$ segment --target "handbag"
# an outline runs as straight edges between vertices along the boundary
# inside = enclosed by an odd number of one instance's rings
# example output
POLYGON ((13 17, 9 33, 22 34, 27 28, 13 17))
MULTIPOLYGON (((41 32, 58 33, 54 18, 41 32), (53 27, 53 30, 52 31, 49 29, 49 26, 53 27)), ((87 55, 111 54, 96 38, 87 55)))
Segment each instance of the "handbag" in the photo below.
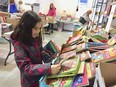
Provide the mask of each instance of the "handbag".
POLYGON ((83 24, 85 24, 87 21, 82 17, 80 17, 79 22, 83 24))

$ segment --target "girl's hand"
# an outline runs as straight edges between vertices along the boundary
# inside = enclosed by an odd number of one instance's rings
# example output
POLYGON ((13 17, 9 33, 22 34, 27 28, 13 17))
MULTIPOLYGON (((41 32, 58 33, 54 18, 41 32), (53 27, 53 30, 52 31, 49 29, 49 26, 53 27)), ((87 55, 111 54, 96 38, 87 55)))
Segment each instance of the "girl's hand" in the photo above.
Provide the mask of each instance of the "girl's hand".
POLYGON ((59 64, 55 64, 57 65, 51 65, 51 72, 52 74, 56 74, 60 71, 61 67, 61 65, 59 64))

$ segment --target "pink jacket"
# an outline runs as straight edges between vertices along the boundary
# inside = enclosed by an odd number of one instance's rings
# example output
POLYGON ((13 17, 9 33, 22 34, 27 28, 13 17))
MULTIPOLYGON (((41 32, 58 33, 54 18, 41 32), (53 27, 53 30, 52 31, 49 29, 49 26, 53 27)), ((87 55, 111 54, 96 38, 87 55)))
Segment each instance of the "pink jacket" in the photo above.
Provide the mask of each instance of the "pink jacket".
POLYGON ((55 17, 56 15, 56 8, 52 8, 54 9, 49 9, 47 16, 51 16, 55 17))

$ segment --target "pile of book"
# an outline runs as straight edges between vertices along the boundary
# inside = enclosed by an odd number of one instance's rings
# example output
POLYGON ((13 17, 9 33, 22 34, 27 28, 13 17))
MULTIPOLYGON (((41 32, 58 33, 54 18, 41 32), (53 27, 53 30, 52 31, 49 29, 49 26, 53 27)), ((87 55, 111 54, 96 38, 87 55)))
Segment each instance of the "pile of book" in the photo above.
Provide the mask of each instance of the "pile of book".
POLYGON ((113 62, 113 64, 116 60, 116 45, 115 47, 116 41, 116 37, 113 37, 109 40, 105 41, 105 43, 101 42, 94 41, 94 42, 90 40, 91 38, 82 39, 84 38, 82 37, 86 37, 88 36, 84 36, 83 33, 76 33, 78 34, 71 37, 69 37, 66 43, 62 45, 60 51, 58 55, 55 59, 57 59, 56 63, 58 63, 62 65, 61 69, 59 73, 55 75, 48 75, 46 80, 46 84, 51 87, 78 87, 82 86, 91 87, 94 85, 95 85, 95 79, 97 75, 96 70, 98 63, 105 62, 113 62))

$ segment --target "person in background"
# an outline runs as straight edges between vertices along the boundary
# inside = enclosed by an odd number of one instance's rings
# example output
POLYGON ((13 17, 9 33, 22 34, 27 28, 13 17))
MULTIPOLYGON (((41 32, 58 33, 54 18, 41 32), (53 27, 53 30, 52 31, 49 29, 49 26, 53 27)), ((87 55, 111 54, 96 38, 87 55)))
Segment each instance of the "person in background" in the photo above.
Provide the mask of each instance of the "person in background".
POLYGON ((10 0, 10 8, 9 6, 10 13, 17 13, 18 12, 16 4, 14 0, 10 0))
POLYGON ((93 22, 89 19, 91 18, 89 17, 92 12, 92 10, 89 10, 86 12, 80 17, 79 22, 83 24, 89 24, 89 22, 93 22))
POLYGON ((34 12, 32 11, 28 11, 24 13, 14 30, 10 37, 12 43, 14 47, 14 51, 15 59, 17 65, 20 71, 21 79, 21 87, 39 87, 39 82, 38 82, 40 78, 44 75, 49 74, 55 74, 59 72, 61 67, 61 64, 51 65, 51 63, 46 63, 46 62, 42 56, 42 37, 41 32, 42 26, 42 22, 41 18, 34 12), (44 63, 44 64, 42 63, 43 61, 44 63))
MULTIPOLYGON (((53 3, 51 3, 49 9, 48 14, 47 12, 47 16, 53 17, 53 20, 56 16, 56 9, 53 3)), ((47 30, 48 32, 51 28, 51 33, 53 33, 53 23, 49 23, 47 30)))

